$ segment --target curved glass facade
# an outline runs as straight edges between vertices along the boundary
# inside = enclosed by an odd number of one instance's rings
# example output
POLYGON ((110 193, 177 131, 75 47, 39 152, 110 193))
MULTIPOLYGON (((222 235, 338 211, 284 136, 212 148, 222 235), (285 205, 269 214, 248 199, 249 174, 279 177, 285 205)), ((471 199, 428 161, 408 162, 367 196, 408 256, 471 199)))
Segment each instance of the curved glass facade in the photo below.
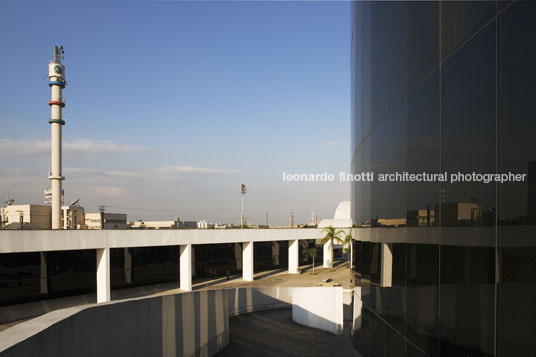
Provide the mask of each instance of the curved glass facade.
POLYGON ((506 1, 360 2, 352 4, 352 172, 396 173, 514 173, 527 175, 524 182, 496 183, 466 182, 354 182, 352 186, 352 215, 356 226, 355 273, 363 304, 361 318, 352 339, 364 356, 536 356, 536 350, 536 222, 536 125, 532 100, 536 95, 536 3, 529 1, 506 1))

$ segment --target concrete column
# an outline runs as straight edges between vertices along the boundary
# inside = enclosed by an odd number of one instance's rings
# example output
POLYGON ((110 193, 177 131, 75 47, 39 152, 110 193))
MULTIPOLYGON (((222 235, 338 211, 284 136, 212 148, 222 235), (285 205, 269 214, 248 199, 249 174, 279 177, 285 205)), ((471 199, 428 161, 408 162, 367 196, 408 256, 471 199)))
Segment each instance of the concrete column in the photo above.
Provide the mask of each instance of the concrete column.
POLYGON ((184 291, 192 291, 192 247, 191 243, 186 245, 180 245, 180 289, 184 291))
POLYGON ((299 261, 299 240, 289 240, 288 245, 288 270, 289 274, 296 274, 298 273, 299 261))
POLYGON ((330 268, 333 261, 333 259, 331 247, 331 241, 328 241, 324 244, 323 249, 323 266, 326 268, 330 268))
POLYGON ((254 281, 253 273, 254 275, 254 242, 243 242, 242 245, 242 265, 243 281, 254 281))
POLYGON ((131 284, 132 282, 132 257, 130 253, 129 248, 124 248, 124 266, 125 280, 127 284, 131 284))
POLYGON ((97 263, 97 303, 106 302, 111 300, 110 283, 110 250, 107 246, 106 248, 96 249, 97 263))
POLYGON ((43 294, 47 294, 48 292, 47 270, 46 253, 44 252, 40 252, 40 293, 43 294))
POLYGON ((382 287, 392 287, 392 275, 393 263, 392 244, 386 243, 381 243, 381 269, 380 282, 382 287))

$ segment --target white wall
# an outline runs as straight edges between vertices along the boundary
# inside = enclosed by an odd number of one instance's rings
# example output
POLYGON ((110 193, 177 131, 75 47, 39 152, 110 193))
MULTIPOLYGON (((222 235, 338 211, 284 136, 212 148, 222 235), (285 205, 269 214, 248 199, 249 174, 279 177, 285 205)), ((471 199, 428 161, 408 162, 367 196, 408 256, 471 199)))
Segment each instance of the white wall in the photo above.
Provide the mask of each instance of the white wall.
POLYGON ((307 326, 323 330, 339 335, 343 332, 343 287, 305 287, 303 288, 294 288, 292 296, 292 317, 295 322, 307 326))

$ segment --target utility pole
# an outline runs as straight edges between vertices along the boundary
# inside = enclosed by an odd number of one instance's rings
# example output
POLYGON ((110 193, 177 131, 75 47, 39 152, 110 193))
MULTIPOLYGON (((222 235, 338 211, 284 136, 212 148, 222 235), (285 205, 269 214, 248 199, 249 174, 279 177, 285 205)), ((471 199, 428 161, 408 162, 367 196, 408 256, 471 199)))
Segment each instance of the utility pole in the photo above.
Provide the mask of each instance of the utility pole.
POLYGON ((267 211, 266 214, 266 226, 268 229, 269 225, 269 219, 268 216, 269 218, 269 214, 267 211))
POLYGON ((291 228, 294 228, 294 213, 292 209, 291 212, 291 228))

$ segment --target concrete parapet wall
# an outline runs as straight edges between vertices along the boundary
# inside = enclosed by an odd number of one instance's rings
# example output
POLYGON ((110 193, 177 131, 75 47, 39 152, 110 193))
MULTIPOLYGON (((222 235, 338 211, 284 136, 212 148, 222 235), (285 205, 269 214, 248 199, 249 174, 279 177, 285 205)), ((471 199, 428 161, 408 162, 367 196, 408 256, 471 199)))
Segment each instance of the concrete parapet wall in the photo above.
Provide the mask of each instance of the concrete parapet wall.
POLYGON ((240 288, 226 289, 227 293, 228 310, 229 318, 240 314, 271 309, 286 308, 290 308, 292 303, 292 293, 294 288, 290 287, 248 287, 244 288, 240 288))
POLYGON ((292 298, 292 317, 295 322, 307 326, 323 330, 339 335, 343 333, 343 287, 305 287, 303 288, 294 288, 292 298))
POLYGON ((36 356, 47 357, 96 356, 103 357, 130 356, 212 356, 226 346, 229 340, 229 317, 257 311, 292 307, 294 322, 340 334, 343 326, 343 287, 296 288, 292 287, 247 287, 215 290, 209 290, 147 297, 60 309, 22 323, 0 332, 0 357, 36 356))
POLYGON ((0 356, 55 356, 100 356, 212 356, 227 345, 229 338, 227 294, 225 290, 208 290, 196 292, 168 295, 76 307, 54 311, 0 332, 0 356))

